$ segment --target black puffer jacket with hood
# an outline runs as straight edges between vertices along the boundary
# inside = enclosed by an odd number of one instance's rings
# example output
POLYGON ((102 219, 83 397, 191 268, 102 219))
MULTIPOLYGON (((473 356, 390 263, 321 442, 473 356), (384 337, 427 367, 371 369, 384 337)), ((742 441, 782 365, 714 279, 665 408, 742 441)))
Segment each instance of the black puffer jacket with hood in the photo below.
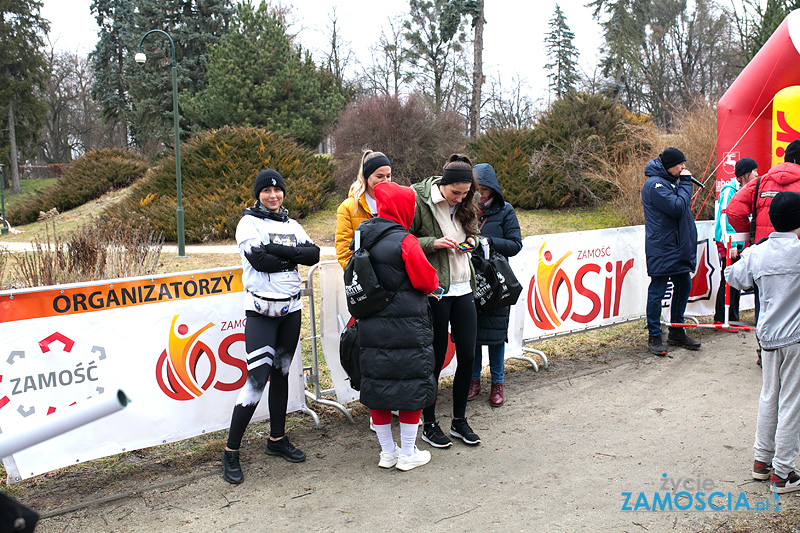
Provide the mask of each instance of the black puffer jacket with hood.
MULTIPOLYGON (((483 211, 479 221, 480 235, 488 240, 492 250, 506 257, 510 257, 519 253, 522 247, 522 241, 520 228, 514 209, 510 203, 504 201, 501 189, 495 171, 491 165, 483 163, 474 166, 474 171, 479 185, 492 189, 493 197, 491 204, 483 211)), ((488 345, 502 344, 506 341, 509 321, 510 307, 504 307, 487 314, 478 313, 477 330, 477 344, 488 345)), ((477 248, 475 253, 481 253, 481 249, 477 248)))
POLYGON ((369 251, 372 264, 379 282, 392 296, 390 304, 377 314, 361 319, 358 326, 361 378, 360 401, 370 409, 416 411, 429 405, 435 400, 436 388, 433 373, 434 364, 432 319, 427 294, 439 286, 436 271, 427 260, 418 240, 407 231, 414 217, 414 192, 409 188, 388 182, 375 187, 378 216, 364 221, 357 227, 361 234, 361 245, 369 251))

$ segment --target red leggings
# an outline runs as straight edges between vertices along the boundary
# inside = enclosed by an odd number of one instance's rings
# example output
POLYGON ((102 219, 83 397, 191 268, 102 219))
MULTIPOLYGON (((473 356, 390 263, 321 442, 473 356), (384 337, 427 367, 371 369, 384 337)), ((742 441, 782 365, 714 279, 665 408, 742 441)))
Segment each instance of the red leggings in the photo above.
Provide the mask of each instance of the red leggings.
MULTIPOLYGON (((390 410, 370 410, 371 416, 374 424, 379 425, 391 424, 391 419, 392 415, 390 410)), ((399 420, 401 423, 412 424, 419 424, 421 412, 420 410, 416 411, 399 411, 399 420)))

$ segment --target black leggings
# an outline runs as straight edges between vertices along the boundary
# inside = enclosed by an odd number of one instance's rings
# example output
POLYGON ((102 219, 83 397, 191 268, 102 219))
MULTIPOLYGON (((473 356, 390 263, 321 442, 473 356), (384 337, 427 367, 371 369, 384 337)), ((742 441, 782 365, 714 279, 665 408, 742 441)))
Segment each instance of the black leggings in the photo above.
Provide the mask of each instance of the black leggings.
POLYGON ((284 317, 276 318, 265 317, 252 311, 246 311, 245 338, 248 365, 247 380, 240 392, 233 410, 227 445, 229 449, 238 450, 245 430, 257 407, 269 379, 270 384, 268 398, 270 421, 270 437, 281 438, 284 434, 288 396, 288 373, 299 338, 302 311, 298 310, 284 317))
MULTIPOLYGON (((433 320, 433 346, 435 358, 434 374, 437 384, 438 394, 438 381, 445 359, 448 343, 448 322, 450 326, 452 340, 455 345, 457 365, 453 385, 453 418, 465 418, 466 405, 472 373, 472 369, 475 352, 477 313, 472 293, 466 295, 455 297, 445 297, 438 301, 430 297, 433 320)), ((435 421, 435 400, 433 404, 423 409, 424 421, 430 423, 435 421)))

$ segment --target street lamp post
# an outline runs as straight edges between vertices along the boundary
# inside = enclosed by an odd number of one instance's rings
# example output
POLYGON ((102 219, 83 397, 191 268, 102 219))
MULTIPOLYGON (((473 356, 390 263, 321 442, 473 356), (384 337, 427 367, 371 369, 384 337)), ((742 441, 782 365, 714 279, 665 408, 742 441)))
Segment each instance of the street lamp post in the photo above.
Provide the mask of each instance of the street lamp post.
POLYGON ((139 52, 135 56, 135 60, 137 64, 142 65, 146 62, 146 56, 141 49, 144 41, 147 36, 153 33, 160 33, 167 37, 171 46, 172 60, 172 81, 173 103, 175 150, 177 195, 177 211, 176 215, 177 219, 178 255, 185 258, 184 219, 184 213, 182 203, 181 170, 179 124, 178 92, 177 83, 177 72, 174 41, 168 33, 162 30, 151 30, 144 34, 140 41, 139 48, 139 52))
POLYGON ((0 164, 0 218, 2 218, 2 225, 0 228, 0 235, 6 235, 8 232, 7 222, 6 222, 4 206, 4 196, 3 191, 4 187, 3 174, 3 164, 0 164))

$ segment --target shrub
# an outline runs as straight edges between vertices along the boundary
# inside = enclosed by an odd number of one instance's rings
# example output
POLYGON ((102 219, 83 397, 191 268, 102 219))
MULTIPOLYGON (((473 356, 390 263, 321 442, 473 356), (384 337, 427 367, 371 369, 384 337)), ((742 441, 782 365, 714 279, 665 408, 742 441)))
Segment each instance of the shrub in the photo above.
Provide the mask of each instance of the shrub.
POLYGON ((435 116, 418 95, 413 94, 404 101, 397 97, 389 95, 375 95, 351 103, 340 116, 332 135, 335 145, 335 158, 337 162, 335 177, 337 186, 345 192, 356 178, 363 148, 385 153, 391 161, 393 176, 396 181, 406 185, 440 173, 447 158, 451 153, 463 151, 465 144, 465 123, 463 118, 453 111, 447 111, 435 116))
POLYGON ((622 165, 630 158, 652 149, 647 135, 635 135, 636 127, 647 129, 651 127, 647 118, 634 115, 612 100, 600 94, 591 95, 572 92, 557 100, 539 121, 534 131, 534 153, 529 175, 534 206, 552 208, 591 205, 610 199, 620 191, 613 173, 603 172, 610 166, 622 165))
POLYGON ((531 186, 529 180, 529 170, 533 148, 533 129, 505 129, 503 130, 492 130, 480 136, 469 144, 468 152, 474 164, 483 163, 489 163, 494 168, 503 192, 504 199, 513 205, 521 207, 530 207, 531 186))
MULTIPOLYGON (((251 206, 254 202, 253 185, 255 177, 260 170, 272 167, 284 176, 287 191, 284 203, 292 217, 303 217, 319 209, 334 186, 331 165, 326 158, 316 157, 313 152, 280 135, 257 128, 227 127, 218 130, 203 132, 182 146, 181 158, 182 180, 182 199, 185 223, 185 237, 187 242, 201 242, 233 238, 243 208, 251 206)), ((176 217, 177 200, 174 156, 162 159, 133 189, 128 197, 105 213, 104 218, 118 224, 135 223, 134 217, 144 216, 156 231, 162 232, 168 240, 177 240, 176 217)))
POLYGON ((651 134, 655 129, 646 117, 634 115, 604 96, 583 94, 573 92, 556 101, 532 130, 514 130, 490 131, 471 143, 469 149, 475 163, 489 162, 496 170, 507 201, 521 208, 555 208, 594 205, 612 198, 620 192, 615 170, 639 154, 651 150, 651 134))
POLYGON ((143 176, 148 166, 147 160, 133 153, 117 149, 108 149, 88 152, 77 159, 65 169, 55 185, 29 200, 14 208, 13 212, 8 213, 10 221, 15 224, 27 224, 37 220, 40 212, 46 212, 54 208, 62 212, 78 207, 115 189, 127 187, 143 176))

